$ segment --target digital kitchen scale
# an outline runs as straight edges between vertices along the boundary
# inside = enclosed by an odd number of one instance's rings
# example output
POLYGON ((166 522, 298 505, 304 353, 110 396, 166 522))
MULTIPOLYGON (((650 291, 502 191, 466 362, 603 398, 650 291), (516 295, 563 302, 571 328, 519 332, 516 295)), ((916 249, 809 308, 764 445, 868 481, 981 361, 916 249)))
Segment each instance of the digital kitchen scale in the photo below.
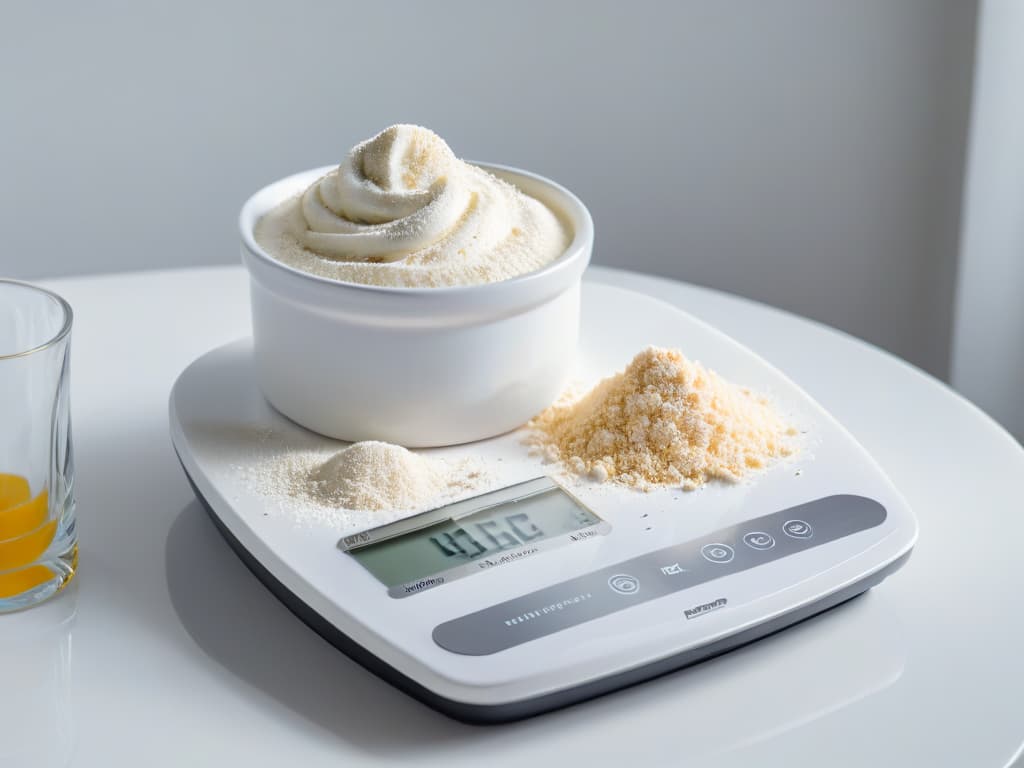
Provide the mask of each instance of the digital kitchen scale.
POLYGON ((589 383, 624 367, 637 351, 650 344, 675 347, 732 380, 769 395, 786 418, 800 429, 797 454, 740 484, 712 483, 699 490, 657 489, 647 493, 568 478, 527 451, 518 432, 478 443, 420 452, 449 460, 470 458, 487 468, 486 486, 468 498, 410 515, 354 513, 339 523, 295 522, 296 503, 265 495, 254 481, 251 468, 289 450, 340 450, 346 445, 306 431, 275 412, 262 397, 253 377, 250 339, 208 352, 182 373, 170 397, 172 441, 196 494, 241 559, 299 617, 346 654, 410 695, 457 719, 474 722, 502 722, 527 717, 633 684, 737 647, 839 604, 874 586, 906 561, 917 537, 917 525, 906 503, 865 450, 828 414, 777 370, 723 334, 671 306, 634 292, 584 281, 578 375, 589 383))

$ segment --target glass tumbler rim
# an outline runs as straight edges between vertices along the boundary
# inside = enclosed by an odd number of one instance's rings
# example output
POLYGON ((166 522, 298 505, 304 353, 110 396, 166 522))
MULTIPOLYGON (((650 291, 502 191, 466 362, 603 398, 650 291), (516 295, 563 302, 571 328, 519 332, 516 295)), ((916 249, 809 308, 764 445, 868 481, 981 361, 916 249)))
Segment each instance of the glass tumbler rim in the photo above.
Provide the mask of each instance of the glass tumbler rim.
POLYGON ((58 344, 68 336, 71 330, 73 322, 73 312, 69 303, 57 293, 28 282, 0 277, 0 286, 13 286, 43 295, 51 299, 60 307, 63 314, 63 322, 57 333, 47 340, 33 347, 8 354, 0 354, 0 361, 26 357, 50 348, 58 344))

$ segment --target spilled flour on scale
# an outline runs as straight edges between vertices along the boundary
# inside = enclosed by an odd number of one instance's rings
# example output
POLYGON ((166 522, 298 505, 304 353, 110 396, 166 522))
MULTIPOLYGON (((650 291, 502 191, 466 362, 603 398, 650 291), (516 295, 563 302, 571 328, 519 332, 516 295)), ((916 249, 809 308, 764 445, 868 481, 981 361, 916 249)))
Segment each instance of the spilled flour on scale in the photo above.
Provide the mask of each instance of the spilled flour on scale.
POLYGON ((483 469, 471 459, 452 461, 418 455, 400 446, 376 441, 353 443, 341 451, 322 449, 292 449, 270 456, 243 470, 255 491, 272 499, 299 524, 317 524, 339 529, 380 525, 416 512, 437 507, 461 497, 480 486, 488 478, 483 469))

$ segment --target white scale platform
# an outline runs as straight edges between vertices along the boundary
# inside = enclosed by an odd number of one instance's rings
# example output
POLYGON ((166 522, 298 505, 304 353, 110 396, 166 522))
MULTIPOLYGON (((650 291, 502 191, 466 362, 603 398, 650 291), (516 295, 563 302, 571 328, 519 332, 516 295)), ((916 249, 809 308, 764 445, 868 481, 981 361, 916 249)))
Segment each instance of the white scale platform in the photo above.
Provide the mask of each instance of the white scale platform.
POLYGON ((875 585, 906 561, 917 537, 917 523, 904 500, 870 456, 835 420, 781 373, 731 339, 693 317, 642 294, 585 282, 577 374, 587 384, 620 369, 646 345, 676 347, 729 379, 769 395, 801 434, 798 454, 739 485, 713 484, 692 493, 667 488, 645 493, 568 479, 527 452, 520 433, 423 453, 446 458, 473 457, 491 471, 488 491, 534 480, 532 501, 477 510, 479 502, 462 503, 456 511, 473 514, 448 525, 447 532, 487 517, 481 532, 491 533, 509 549, 480 555, 487 568, 458 555, 459 567, 399 583, 372 575, 367 558, 371 546, 410 545, 417 531, 373 545, 373 537, 417 527, 405 522, 363 537, 356 534, 396 521, 396 515, 354 515, 344 528, 296 524, 279 501, 256 492, 244 468, 253 461, 255 444, 265 453, 276 445, 340 449, 346 445, 303 430, 274 411, 261 395, 252 375, 251 341, 243 340, 209 352, 182 373, 170 397, 172 440, 191 483, 223 533, 245 562, 296 614, 344 652, 411 695, 459 720, 496 723, 540 713, 653 677, 744 644, 841 603, 875 585), (525 523, 509 530, 525 539, 518 548, 488 520, 509 520, 508 510, 559 520, 570 527, 535 544, 526 540, 544 528, 525 523), (547 473, 566 486, 545 493, 547 473))

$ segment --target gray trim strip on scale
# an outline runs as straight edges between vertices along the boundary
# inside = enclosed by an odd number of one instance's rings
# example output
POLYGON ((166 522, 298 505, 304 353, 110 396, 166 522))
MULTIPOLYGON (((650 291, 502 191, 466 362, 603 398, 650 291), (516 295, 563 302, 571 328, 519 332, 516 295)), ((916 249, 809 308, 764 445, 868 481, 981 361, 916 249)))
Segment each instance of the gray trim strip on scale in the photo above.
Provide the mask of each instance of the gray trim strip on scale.
POLYGON ((884 578, 901 567, 911 555, 910 551, 876 571, 812 604, 806 605, 713 643, 668 657, 644 666, 614 674, 582 685, 533 698, 496 705, 477 705, 442 697, 386 663, 358 644, 317 613, 285 586, 238 541, 198 489, 182 462, 183 470, 197 498, 209 515, 215 526, 241 560, 266 587, 293 613, 324 639, 354 661, 413 698, 454 719, 471 724, 495 724, 516 721, 568 706, 655 678, 753 642, 832 608, 855 597, 881 582, 884 578))
POLYGON ((702 537, 655 550, 504 601, 439 624, 431 633, 436 644, 450 652, 475 656, 492 654, 619 612, 626 609, 775 561, 881 525, 888 518, 886 508, 876 500, 857 495, 837 494, 806 502, 708 533, 702 537), (752 533, 766 537, 766 546, 760 547, 745 543, 752 533))

